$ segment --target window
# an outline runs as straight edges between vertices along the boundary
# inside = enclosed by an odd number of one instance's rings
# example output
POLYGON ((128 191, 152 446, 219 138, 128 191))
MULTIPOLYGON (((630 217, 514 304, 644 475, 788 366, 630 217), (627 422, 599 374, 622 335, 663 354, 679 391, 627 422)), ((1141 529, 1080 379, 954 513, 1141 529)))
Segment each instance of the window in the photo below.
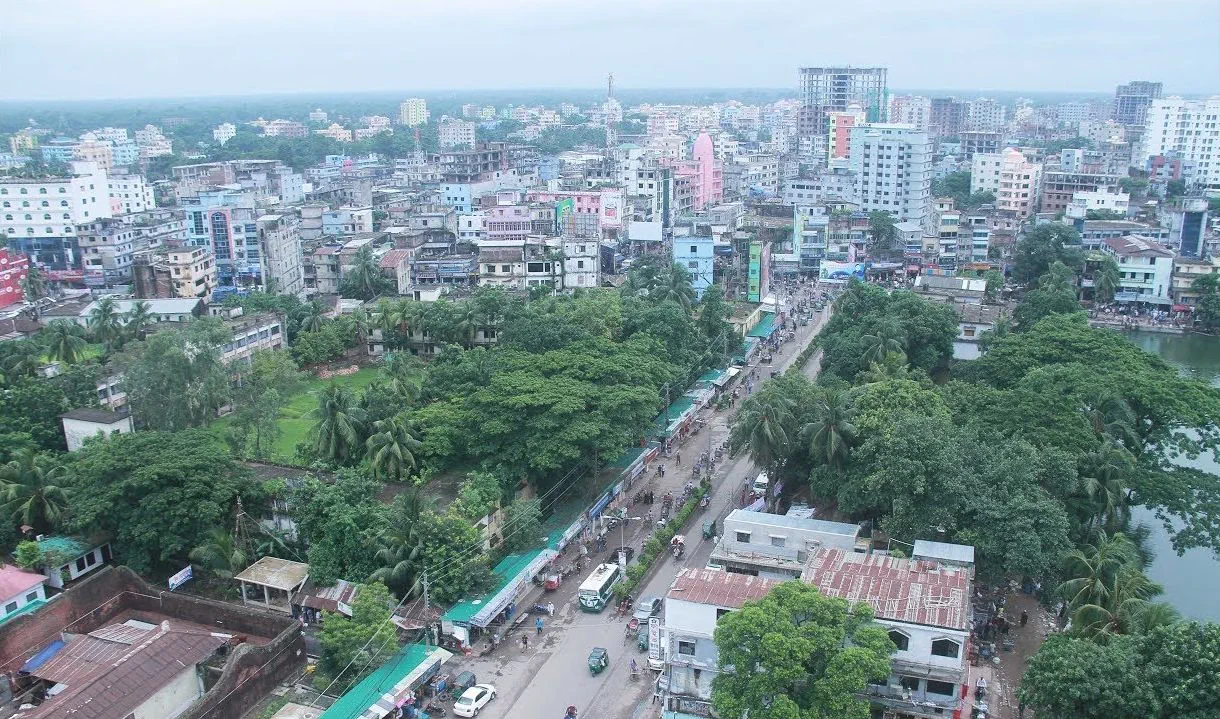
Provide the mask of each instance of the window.
POLYGON ((743 543, 750 543, 751 539, 751 533, 747 532, 737 531, 735 534, 735 541, 743 543))
POLYGON ((94 566, 97 562, 96 556, 94 552, 90 552, 86 557, 86 562, 88 566, 94 566))
POLYGON ((902 676, 900 679, 900 683, 903 688, 908 691, 918 691, 920 686, 920 679, 916 677, 902 676))
POLYGON ((32 592, 26 595, 26 602, 32 602, 38 599, 38 592, 32 592))
POLYGON ((956 658, 959 656, 960 646, 958 642, 948 639, 939 639, 932 642, 931 654, 937 656, 956 658))
POLYGON ((938 681, 929 679, 926 683, 926 690, 928 693, 948 696, 955 696, 955 685, 948 682, 938 681))
POLYGON ((695 656, 695 642, 691 641, 679 640, 677 646, 678 654, 686 656, 695 656))
POLYGON ((909 637, 905 634, 897 630, 890 630, 888 633, 889 638, 896 646, 899 651, 906 651, 909 646, 909 637))
POLYGON ((86 562, 84 557, 81 557, 76 560, 76 567, 77 571, 83 571, 86 567, 86 562))
POLYGON ((18 607, 17 602, 9 602, 5 607, 5 613, 8 614, 16 611, 18 607))
POLYGON ((785 547, 786 542, 786 538, 782 536, 771 535, 769 537, 771 546, 781 548, 785 547))

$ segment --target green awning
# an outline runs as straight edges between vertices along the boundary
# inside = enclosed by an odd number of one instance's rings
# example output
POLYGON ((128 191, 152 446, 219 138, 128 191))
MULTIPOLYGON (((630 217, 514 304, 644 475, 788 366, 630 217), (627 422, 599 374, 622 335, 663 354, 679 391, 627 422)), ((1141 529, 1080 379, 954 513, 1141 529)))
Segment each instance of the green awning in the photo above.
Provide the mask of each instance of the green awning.
POLYGON ((666 410, 658 415, 654 421, 653 434, 667 438, 673 435, 684 414, 694 406, 694 400, 686 396, 680 396, 670 403, 666 410))
MULTIPOLYGON (((496 585, 483 596, 461 599, 442 615, 441 620, 457 623, 468 623, 484 608, 487 601, 495 597, 512 583, 544 550, 539 549, 528 552, 508 555, 493 569, 493 575, 496 579, 496 585)), ((563 530, 556 530, 561 534, 563 530)))
POLYGON ((405 646, 386 662, 345 694, 321 715, 321 719, 358 719, 369 712, 371 716, 386 716, 386 709, 394 709, 384 697, 387 693, 398 694, 396 701, 413 689, 423 678, 433 662, 439 663, 453 655, 449 652, 435 647, 429 647, 419 644, 410 644, 405 646), (413 673, 419 675, 412 681, 405 682, 403 686, 397 686, 410 677, 413 673))
POLYGON ((18 617, 35 611, 48 603, 48 600, 42 599, 35 599, 22 606, 21 608, 0 618, 0 626, 18 617))
POLYGON ((766 338, 770 336, 775 330, 775 315, 772 313, 763 313, 759 322, 747 333, 747 337, 766 338))

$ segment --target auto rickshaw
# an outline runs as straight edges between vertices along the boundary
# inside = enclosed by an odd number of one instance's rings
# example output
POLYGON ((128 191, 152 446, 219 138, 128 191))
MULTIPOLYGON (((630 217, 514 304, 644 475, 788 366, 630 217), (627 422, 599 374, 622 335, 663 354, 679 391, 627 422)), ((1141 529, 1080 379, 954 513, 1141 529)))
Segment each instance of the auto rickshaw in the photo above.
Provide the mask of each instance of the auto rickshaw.
POLYGON ((715 520, 709 520, 702 523, 702 537, 705 539, 713 539, 716 535, 716 524, 715 520))
POLYGON ((636 642, 637 648, 641 651, 646 651, 649 646, 649 631, 648 626, 642 624, 639 629, 636 638, 636 642))
POLYGON ((451 686, 450 694, 455 700, 459 697, 468 689, 477 683, 476 675, 472 672, 464 671, 457 675, 451 686))
POLYGON ((595 647, 591 652, 588 658, 588 666, 592 676, 596 676, 608 667, 608 653, 606 649, 601 647, 595 647))

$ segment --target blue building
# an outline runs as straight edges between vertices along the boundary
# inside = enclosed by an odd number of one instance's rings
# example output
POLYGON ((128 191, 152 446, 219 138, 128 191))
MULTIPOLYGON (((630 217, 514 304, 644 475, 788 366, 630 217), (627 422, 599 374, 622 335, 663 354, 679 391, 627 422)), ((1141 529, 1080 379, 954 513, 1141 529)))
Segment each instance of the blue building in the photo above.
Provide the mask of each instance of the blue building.
POLYGON ((705 237, 689 236, 689 237, 673 237, 673 261, 687 269, 692 278, 692 286, 697 295, 701 298, 704 291, 713 283, 714 261, 714 241, 712 237, 705 237))

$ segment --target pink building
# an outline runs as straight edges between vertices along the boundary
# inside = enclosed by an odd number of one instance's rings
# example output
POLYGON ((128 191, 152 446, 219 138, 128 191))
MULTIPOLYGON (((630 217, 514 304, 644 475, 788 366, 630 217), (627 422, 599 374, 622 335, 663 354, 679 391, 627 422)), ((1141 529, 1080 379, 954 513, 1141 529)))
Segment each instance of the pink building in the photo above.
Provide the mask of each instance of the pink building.
POLYGON ((526 201, 532 203, 556 203, 566 199, 572 199, 572 210, 577 217, 597 216, 596 225, 600 230, 617 230, 622 228, 623 195, 621 189, 603 188, 604 189, 581 191, 559 191, 531 190, 526 195, 526 201))
POLYGON ((828 112, 829 128, 829 145, 828 149, 830 158, 847 158, 850 153, 850 138, 851 128, 858 123, 863 123, 865 119, 864 113, 856 108, 845 112, 828 112))
POLYGON ((709 134, 702 131, 695 140, 692 153, 700 181, 696 185, 693 201, 694 209, 699 211, 709 206, 719 203, 723 198, 723 167, 721 162, 716 159, 713 142, 709 134))

